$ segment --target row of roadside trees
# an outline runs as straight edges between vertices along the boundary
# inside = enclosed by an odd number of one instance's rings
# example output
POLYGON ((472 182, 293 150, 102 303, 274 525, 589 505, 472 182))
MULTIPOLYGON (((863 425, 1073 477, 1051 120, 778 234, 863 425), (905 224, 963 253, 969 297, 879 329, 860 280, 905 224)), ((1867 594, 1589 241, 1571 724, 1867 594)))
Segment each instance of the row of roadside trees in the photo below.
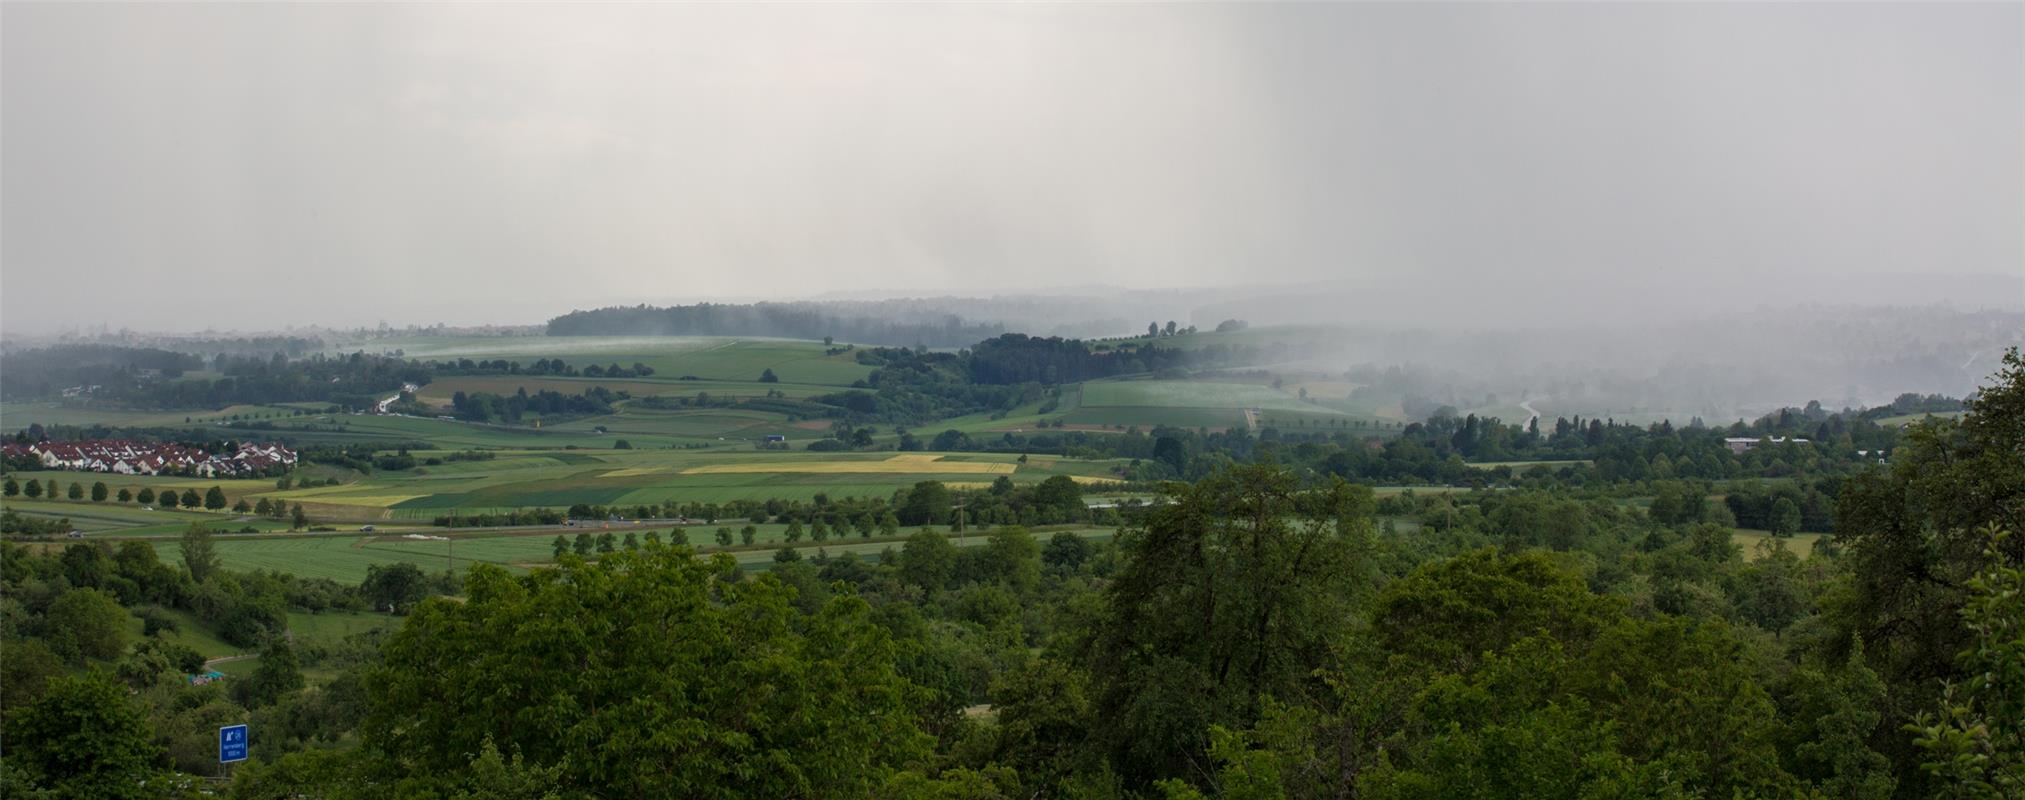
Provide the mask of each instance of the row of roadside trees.
POLYGON ((23 481, 9 475, 0 484, 0 491, 8 498, 88 500, 99 504, 113 499, 120 503, 133 503, 164 508, 182 508, 218 511, 230 510, 239 513, 248 513, 278 519, 291 515, 297 528, 307 527, 308 517, 298 502, 292 506, 282 501, 261 498, 257 504, 249 504, 244 498, 232 504, 219 485, 214 485, 200 495, 194 488, 183 489, 180 493, 172 489, 156 490, 150 487, 142 487, 137 490, 123 487, 115 491, 103 481, 97 481, 86 487, 80 482, 71 482, 66 490, 54 478, 39 480, 32 478, 23 481))
POLYGON ((146 486, 136 491, 124 487, 115 492, 103 481, 94 482, 88 488, 79 482, 71 482, 65 491, 54 479, 18 481, 14 476, 8 476, 0 486, 6 497, 16 497, 81 500, 88 498, 92 502, 104 502, 112 498, 122 503, 135 502, 172 507, 203 508, 213 510, 222 510, 228 507, 228 499, 220 486, 213 485, 200 496, 194 488, 185 489, 179 494, 172 490, 158 492, 146 486))

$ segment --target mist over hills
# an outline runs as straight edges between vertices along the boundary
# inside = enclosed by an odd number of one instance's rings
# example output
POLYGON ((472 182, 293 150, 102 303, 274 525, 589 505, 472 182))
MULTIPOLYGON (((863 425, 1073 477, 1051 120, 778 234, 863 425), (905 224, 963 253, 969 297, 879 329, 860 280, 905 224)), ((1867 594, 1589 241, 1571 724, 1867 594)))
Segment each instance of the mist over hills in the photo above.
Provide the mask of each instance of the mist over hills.
POLYGON ((205 356, 376 350, 375 341, 390 336, 713 336, 823 339, 859 344, 956 350, 1008 332, 1089 340, 1144 336, 1149 323, 1204 331, 1195 339, 1155 340, 1159 346, 1198 346, 1208 342, 1277 343, 1285 361, 1257 367, 1339 381, 1412 399, 1414 404, 1512 410, 1523 401, 1546 414, 1720 420, 1749 417, 1816 399, 1831 408, 1881 405, 1904 393, 1966 395, 1986 377, 2003 348, 2025 342, 2025 277, 1971 276, 1825 285, 1812 292, 1645 291, 1603 300, 1594 288, 1535 286, 1488 304, 1485 292, 1410 281, 1381 288, 1369 282, 1160 289, 1091 286, 978 296, 897 296, 867 291, 800 301, 617 306, 569 311, 537 325, 296 328, 283 333, 86 331, 39 337, 10 336, 0 344, 10 351, 62 342, 161 348, 205 356), (1250 329, 1227 340, 1207 333, 1229 318, 1245 320, 1250 329), (1958 300, 1978 296, 1985 302, 1971 307, 1958 300))
MULTIPOLYGON (((842 341, 901 346, 962 348, 1003 332, 1071 338, 1142 336, 1148 324, 1171 321, 1209 331, 1226 318, 1247 320, 1246 340, 1287 342, 1297 359, 1271 367, 1328 375, 1393 375, 1399 391, 1464 408, 1533 399, 1573 413, 1720 419, 1752 415, 1815 399, 1832 407, 1879 405, 1907 392, 1961 396, 1975 389, 2003 348, 2025 342, 2025 311, 2001 307, 1971 310, 1936 304, 1865 305, 1765 300, 1704 307, 1690 300, 1625 321, 1609 315, 1568 314, 1514 300, 1532 319, 1413 314, 1423 303, 1362 299, 1342 288, 1293 292, 1282 287, 1250 294, 1241 289, 1144 291, 1091 289, 1078 294, 859 299, 739 306, 635 307, 571 313, 550 321, 549 334, 834 336, 842 341)), ((1963 282, 1996 287, 1990 298, 2002 302, 2010 280, 1986 278, 1963 282)))

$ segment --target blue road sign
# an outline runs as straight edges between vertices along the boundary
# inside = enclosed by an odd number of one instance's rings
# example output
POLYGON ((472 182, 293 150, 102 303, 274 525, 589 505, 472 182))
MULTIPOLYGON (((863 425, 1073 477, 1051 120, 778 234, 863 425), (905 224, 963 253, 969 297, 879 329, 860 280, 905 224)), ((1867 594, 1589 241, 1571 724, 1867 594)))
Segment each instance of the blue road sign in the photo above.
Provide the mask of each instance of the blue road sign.
POLYGON ((248 727, 245 723, 237 725, 224 726, 219 729, 219 760, 224 763, 243 761, 248 759, 248 727))

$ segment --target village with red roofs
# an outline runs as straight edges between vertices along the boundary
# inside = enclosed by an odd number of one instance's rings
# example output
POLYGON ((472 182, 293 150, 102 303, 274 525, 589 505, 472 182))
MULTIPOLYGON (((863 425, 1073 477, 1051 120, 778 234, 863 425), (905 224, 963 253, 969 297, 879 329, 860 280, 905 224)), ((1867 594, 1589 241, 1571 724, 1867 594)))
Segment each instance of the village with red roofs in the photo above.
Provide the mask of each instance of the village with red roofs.
POLYGON ((292 468, 297 462, 297 452, 278 444, 239 443, 234 450, 214 453, 202 447, 119 439, 64 442, 8 443, 0 447, 9 462, 24 458, 37 460, 44 468, 132 475, 187 475, 203 477, 239 477, 260 476, 292 468))

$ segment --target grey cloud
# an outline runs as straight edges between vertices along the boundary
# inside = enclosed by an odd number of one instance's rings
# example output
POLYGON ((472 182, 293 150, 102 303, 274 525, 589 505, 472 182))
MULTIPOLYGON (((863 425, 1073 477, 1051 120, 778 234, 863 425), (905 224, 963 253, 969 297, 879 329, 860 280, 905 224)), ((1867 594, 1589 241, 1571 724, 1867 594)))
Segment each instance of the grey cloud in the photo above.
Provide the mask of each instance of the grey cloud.
MULTIPOLYGON (((1344 283, 1515 320, 1560 303, 1616 306, 1634 315, 1678 305, 1682 293, 1839 300, 1844 287, 1944 275, 2025 276, 2025 7, 2014 5, 1469 4, 737 5, 4 5, 0 10, 0 325, 11 331, 93 324, 161 328, 538 320, 572 306, 717 297, 790 297, 869 288, 925 294, 991 292, 1055 285, 1182 286, 1344 283)), ((2025 304, 1968 293, 1953 302, 2025 304)))

